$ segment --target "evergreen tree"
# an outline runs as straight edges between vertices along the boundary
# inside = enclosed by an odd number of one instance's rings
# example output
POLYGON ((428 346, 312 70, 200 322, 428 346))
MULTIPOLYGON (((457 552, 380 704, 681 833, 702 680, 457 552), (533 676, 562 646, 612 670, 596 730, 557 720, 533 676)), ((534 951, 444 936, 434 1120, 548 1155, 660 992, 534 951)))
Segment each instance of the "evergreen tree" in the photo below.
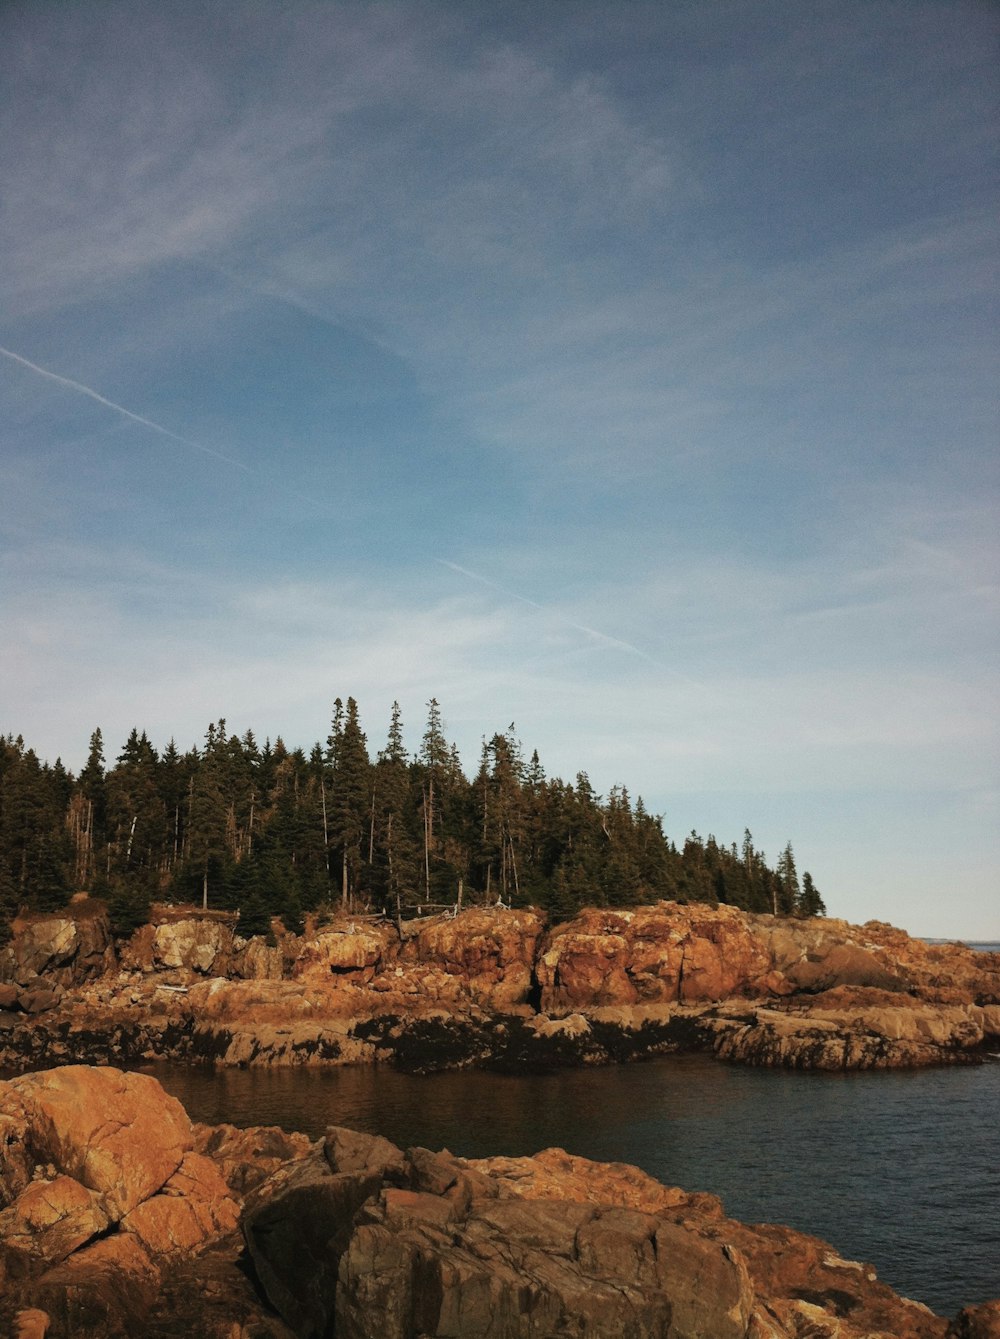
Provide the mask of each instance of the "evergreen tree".
POLYGON ((186 829, 186 852, 189 865, 200 880, 203 909, 208 908, 210 876, 220 881, 227 849, 227 802, 224 788, 225 723, 223 719, 220 729, 212 722, 207 729, 203 754, 189 784, 188 809, 186 829))
POLYGON ((792 915, 799 906, 802 896, 791 842, 789 841, 778 860, 776 868, 776 896, 777 910, 781 915, 792 915))
POLYGON ((0 744, 0 890, 9 916, 19 904, 34 910, 45 910, 61 904, 68 893, 73 853, 66 822, 69 786, 67 776, 60 763, 54 768, 40 762, 33 750, 25 749, 23 739, 8 735, 0 744))
POLYGON ((805 916, 826 910, 809 873, 799 882, 790 842, 772 870, 746 829, 741 848, 690 833, 680 853, 664 833, 663 822, 616 784, 603 801, 582 771, 571 785, 547 777, 536 750, 526 765, 513 724, 485 741, 475 780, 466 780, 457 750, 445 737, 439 703, 431 698, 426 727, 415 759, 406 754, 399 703, 394 703, 385 747, 372 765, 354 698, 336 699, 326 747, 289 751, 280 737, 259 747, 252 731, 229 735, 224 717, 209 725, 203 747, 181 755, 172 739, 160 758, 144 730, 132 729, 114 766, 106 770, 101 730, 93 732, 86 764, 75 782, 58 759, 50 768, 13 736, 0 737, 0 911, 8 921, 19 905, 39 909, 60 903, 73 887, 95 888, 110 898, 116 929, 138 923, 153 895, 201 895, 202 904, 240 905, 244 928, 265 928, 270 916, 282 915, 294 926, 302 910, 330 902, 331 869, 345 903, 364 897, 398 915, 413 904, 477 896, 539 906, 560 917, 585 905, 627 905, 664 898, 727 903, 750 910, 805 916))
POLYGON ((826 908, 822 898, 815 886, 811 874, 806 870, 802 877, 802 885, 801 894, 796 909, 798 914, 805 917, 809 917, 825 915, 826 908))
POLYGON ((421 881, 420 848, 414 839, 409 767, 403 738, 401 712, 398 702, 393 702, 386 746, 379 755, 373 774, 376 827, 371 875, 373 890, 383 906, 399 919, 403 908, 417 900, 421 881))
POLYGON ((363 854, 368 848, 367 841, 372 804, 371 768, 365 735, 360 726, 356 700, 349 696, 335 753, 334 780, 334 797, 331 832, 334 844, 340 855, 342 904, 346 907, 351 895, 360 892, 363 854))
POLYGON ((118 758, 117 764, 105 780, 107 823, 106 877, 113 888, 124 881, 139 881, 150 892, 164 847, 166 813, 158 785, 158 756, 144 731, 133 728, 118 758))
POLYGON ((78 889, 88 889, 93 885, 96 874, 96 852, 104 846, 107 810, 107 799, 105 777, 105 762, 102 731, 98 726, 90 737, 87 761, 79 776, 76 793, 73 798, 70 818, 75 847, 74 884, 78 889))

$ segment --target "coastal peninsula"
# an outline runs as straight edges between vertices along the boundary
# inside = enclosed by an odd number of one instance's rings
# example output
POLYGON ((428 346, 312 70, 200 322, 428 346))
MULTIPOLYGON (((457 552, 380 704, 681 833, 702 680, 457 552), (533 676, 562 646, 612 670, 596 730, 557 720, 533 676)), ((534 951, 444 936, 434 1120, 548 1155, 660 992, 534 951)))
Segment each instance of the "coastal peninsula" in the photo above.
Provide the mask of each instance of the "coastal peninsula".
POLYGON ((788 919, 720 907, 666 903, 629 909, 586 909, 569 921, 552 923, 536 909, 481 908, 394 923, 385 917, 346 916, 308 922, 303 934, 291 934, 276 920, 269 935, 242 938, 235 915, 176 906, 155 906, 151 920, 125 939, 114 940, 103 904, 83 895, 59 913, 23 915, 14 921, 12 940, 0 954, 0 1063, 17 1068, 64 1063, 137 1064, 158 1059, 253 1065, 392 1063, 414 1071, 482 1064, 510 1072, 635 1059, 685 1050, 707 1050, 722 1059, 757 1065, 839 1070, 977 1062, 1000 1042, 1000 957, 956 944, 928 944, 880 922, 857 926, 828 918, 788 919))

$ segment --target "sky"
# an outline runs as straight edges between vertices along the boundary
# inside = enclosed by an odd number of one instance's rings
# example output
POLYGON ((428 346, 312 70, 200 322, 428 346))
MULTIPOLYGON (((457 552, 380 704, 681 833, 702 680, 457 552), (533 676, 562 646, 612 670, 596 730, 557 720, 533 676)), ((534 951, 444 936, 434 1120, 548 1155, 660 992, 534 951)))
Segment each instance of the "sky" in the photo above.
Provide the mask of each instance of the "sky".
POLYGON ((997 242, 1000 8, 986 0, 739 0, 338 3, 7 0, 0 18, 0 730, 77 770, 99 725, 112 761, 133 725, 187 749, 213 721, 306 748, 327 736, 334 698, 355 696, 372 753, 383 747, 394 698, 415 750, 434 696, 469 771, 483 740, 510 723, 550 774, 641 795, 679 846, 689 831, 740 843, 745 827, 772 860, 790 839, 835 917, 887 920, 920 935, 1000 939, 997 242))

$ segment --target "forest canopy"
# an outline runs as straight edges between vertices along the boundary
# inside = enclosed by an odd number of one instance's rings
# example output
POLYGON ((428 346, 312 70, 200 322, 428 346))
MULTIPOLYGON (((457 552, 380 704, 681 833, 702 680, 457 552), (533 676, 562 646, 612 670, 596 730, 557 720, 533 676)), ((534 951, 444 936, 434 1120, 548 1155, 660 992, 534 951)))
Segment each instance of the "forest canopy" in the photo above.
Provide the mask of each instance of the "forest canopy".
POLYGON ((304 912, 338 904, 400 915, 419 907, 475 902, 535 905, 562 919, 589 905, 622 907, 669 899, 787 915, 821 915, 826 909, 808 871, 799 878, 790 841, 771 867, 746 830, 740 847, 690 833, 679 847, 665 835, 662 821, 619 784, 601 797, 581 770, 571 782, 547 776, 536 751, 526 758, 513 726, 483 742, 476 774, 467 776, 455 746, 447 741, 439 703, 432 698, 418 749, 406 750, 399 704, 393 705, 385 746, 372 757, 354 698, 336 699, 326 742, 290 750, 280 738, 259 744, 253 732, 228 733, 224 717, 208 726, 202 745, 181 752, 173 740, 160 750, 136 727, 110 763, 100 728, 92 733, 86 764, 78 774, 40 760, 21 737, 0 736, 0 911, 6 924, 19 909, 43 911, 62 906, 71 892, 84 890, 108 900, 116 927, 125 932, 145 919, 151 900, 198 901, 215 908, 238 909, 243 933, 265 931, 274 915, 294 929, 304 912))

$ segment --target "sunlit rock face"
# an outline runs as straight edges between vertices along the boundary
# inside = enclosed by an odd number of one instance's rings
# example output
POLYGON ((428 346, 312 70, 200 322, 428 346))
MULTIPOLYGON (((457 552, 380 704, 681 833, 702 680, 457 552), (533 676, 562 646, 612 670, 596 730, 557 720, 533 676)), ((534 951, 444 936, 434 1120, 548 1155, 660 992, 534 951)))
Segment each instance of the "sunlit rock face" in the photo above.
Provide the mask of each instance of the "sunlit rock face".
POLYGON ((626 1060, 687 1049, 709 1050, 726 1060, 758 1065, 832 1069, 910 1066, 977 1060, 1000 1038, 1000 956, 973 952, 961 944, 927 945, 883 924, 753 915, 731 907, 663 903, 628 909, 591 909, 552 927, 534 910, 478 906, 396 924, 379 916, 340 914, 295 936, 276 923, 268 939, 236 936, 237 914, 164 906, 115 953, 104 949, 108 970, 89 976, 102 938, 95 903, 84 917, 94 950, 81 957, 73 917, 29 921, 0 960, 0 1063, 15 1065, 81 1060, 128 1065, 155 1058, 212 1060, 231 1065, 313 1065, 387 1062, 422 1070, 477 1064, 513 1071, 626 1060), (91 964, 81 981, 70 978, 84 962, 91 964))
MULTIPOLYGON (((65 911, 57 914, 27 913, 16 917, 11 925, 11 940, 0 953, 0 982, 30 988, 42 977, 47 986, 70 987, 115 970, 116 962, 108 914, 103 904, 82 894, 74 897, 65 911)), ((9 1007, 16 997, 8 996, 5 1007, 9 1007)))
POLYGON ((872 939, 866 928, 823 919, 792 920, 748 914, 735 908, 661 903, 654 906, 623 910, 585 910, 570 922, 553 927, 542 942, 538 968, 542 1009, 553 1012, 606 1005, 716 1002, 735 997, 781 997, 848 984, 903 992, 912 986, 916 961, 912 953, 903 961, 886 946, 872 939))
POLYGON ((194 1131, 185 1110, 149 1076, 110 1069, 73 1066, 34 1073, 0 1084, 0 1286, 14 1304, 19 1299, 46 1316, 40 1334, 56 1335, 137 1333, 160 1288, 163 1268, 168 1259, 195 1255, 234 1232, 238 1224, 239 1208, 216 1164, 194 1149, 194 1131))
POLYGON ((237 949, 234 939, 234 929, 238 919, 238 913, 196 911, 192 908, 155 905, 151 908, 149 924, 139 927, 123 947, 121 955, 122 966, 127 970, 139 970, 143 972, 176 971, 206 975, 229 975, 234 966, 237 949))

